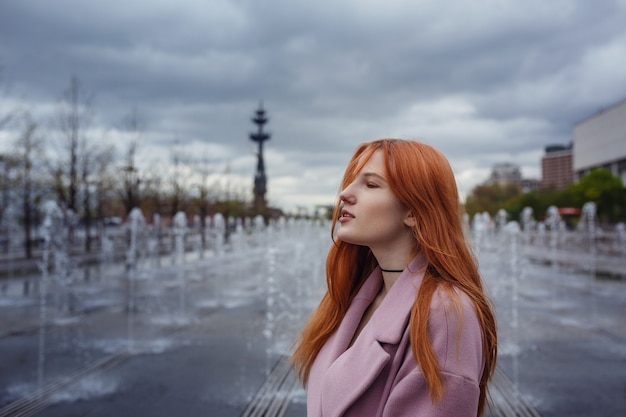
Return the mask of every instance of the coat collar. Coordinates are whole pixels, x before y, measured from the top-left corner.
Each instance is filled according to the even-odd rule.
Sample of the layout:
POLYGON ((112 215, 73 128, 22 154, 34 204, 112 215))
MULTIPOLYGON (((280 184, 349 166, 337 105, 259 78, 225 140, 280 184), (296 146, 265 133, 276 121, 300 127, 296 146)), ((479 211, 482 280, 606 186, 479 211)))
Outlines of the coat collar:
MULTIPOLYGON (((406 326, 408 318, 427 264, 424 256, 420 252, 409 264, 396 281, 370 320, 367 327, 374 327, 374 337, 381 342, 393 344, 398 343, 406 326)), ((347 349, 362 318, 364 313, 379 292, 382 284, 382 272, 378 266, 372 272, 363 284, 348 309, 334 337, 333 345, 337 357, 347 349)))
POLYGON ((372 385, 391 358, 390 352, 398 347, 382 345, 398 345, 405 332, 413 304, 426 267, 425 258, 420 253, 400 275, 352 346, 347 348, 365 311, 376 296, 382 284, 382 274, 379 268, 375 269, 366 280, 351 304, 331 343, 329 355, 332 361, 326 373, 326 378, 332 382, 327 389, 322 388, 322 407, 324 416, 340 416, 372 385))

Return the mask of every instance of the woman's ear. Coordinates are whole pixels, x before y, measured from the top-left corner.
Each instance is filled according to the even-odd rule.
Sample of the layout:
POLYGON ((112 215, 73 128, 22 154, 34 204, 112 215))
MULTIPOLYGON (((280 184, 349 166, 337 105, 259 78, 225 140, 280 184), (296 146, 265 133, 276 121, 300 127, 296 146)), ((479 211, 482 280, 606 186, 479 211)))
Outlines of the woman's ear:
POLYGON ((412 212, 407 210, 407 213, 404 220, 404 224, 409 227, 414 227, 416 224, 416 220, 412 212))

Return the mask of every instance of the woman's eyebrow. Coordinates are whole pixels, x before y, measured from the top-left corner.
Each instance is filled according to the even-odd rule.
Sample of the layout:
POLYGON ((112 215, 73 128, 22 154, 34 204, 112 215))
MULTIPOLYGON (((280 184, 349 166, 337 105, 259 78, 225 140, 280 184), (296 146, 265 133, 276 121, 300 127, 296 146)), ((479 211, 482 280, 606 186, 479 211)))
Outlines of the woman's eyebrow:
POLYGON ((373 177, 385 182, 386 182, 386 178, 379 174, 375 172, 365 172, 360 175, 367 179, 371 177, 373 177))

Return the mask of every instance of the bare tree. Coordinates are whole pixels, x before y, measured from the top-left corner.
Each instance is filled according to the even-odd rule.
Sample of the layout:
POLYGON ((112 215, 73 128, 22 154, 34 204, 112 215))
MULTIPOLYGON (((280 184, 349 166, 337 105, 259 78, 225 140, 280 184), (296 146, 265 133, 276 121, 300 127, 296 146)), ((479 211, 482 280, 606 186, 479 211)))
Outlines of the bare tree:
POLYGON ((171 150, 170 158, 171 157, 172 170, 169 176, 169 189, 170 213, 172 218, 178 211, 185 210, 187 202, 188 194, 187 186, 189 185, 188 164, 189 158, 175 145, 171 150))
MULTIPOLYGON (((7 223, 6 214, 11 202, 11 195, 10 191, 15 188, 13 183, 12 185, 12 176, 13 170, 18 163, 12 155, 4 154, 0 154, 0 228, 3 228, 2 233, 7 232, 7 236, 3 243, 5 251, 8 251, 9 245, 9 238, 7 230, 6 231, 7 223)), ((0 115, 0 130, 4 129, 14 117, 18 110, 12 110, 0 115)), ((0 63, 0 85, 3 81, 3 67, 0 63)))
MULTIPOLYGON (((68 211, 77 214, 79 206, 78 201, 81 184, 80 169, 81 150, 87 149, 86 143, 86 128, 92 116, 92 97, 87 96, 78 78, 73 74, 68 88, 64 93, 59 108, 58 116, 59 128, 62 138, 61 154, 58 159, 56 164, 52 167, 51 172, 54 183, 54 189, 60 204, 68 211)), ((74 226, 71 218, 68 224, 70 242, 74 237, 74 226)))
POLYGON ((140 193, 141 177, 136 162, 136 153, 143 131, 143 125, 140 120, 136 107, 131 112, 124 120, 123 126, 128 138, 124 152, 124 161, 120 171, 120 185, 118 188, 119 195, 124 205, 125 213, 127 216, 133 208, 140 206, 140 193))
POLYGON ((112 147, 100 145, 90 145, 88 149, 83 141, 82 146, 86 148, 80 152, 80 184, 82 199, 82 207, 85 235, 85 252, 90 252, 92 239, 91 231, 95 214, 94 212, 97 205, 95 196, 99 195, 97 191, 103 188, 102 182, 106 180, 106 172, 112 161, 113 152, 112 147))
POLYGON ((2 241, 4 253, 8 253, 10 245, 10 241, 11 237, 9 232, 10 226, 7 214, 14 198, 15 183, 14 174, 19 162, 14 155, 2 154, 0 157, 0 232, 6 236, 2 241))
POLYGON ((194 161, 193 165, 197 180, 194 187, 197 191, 196 197, 192 199, 200 219, 200 228, 202 247, 206 249, 206 238, 205 234, 206 226, 206 218, 208 215, 208 201, 211 195, 213 194, 216 187, 215 184, 210 184, 210 176, 212 172, 212 162, 207 156, 198 160, 194 161))
POLYGON ((160 214, 164 213, 166 208, 165 193, 163 187, 163 172, 156 169, 156 164, 150 164, 142 177, 142 202, 147 211, 146 215, 154 219, 154 214, 160 214))
POLYGON ((106 217, 110 217, 118 213, 116 205, 114 201, 115 179, 112 169, 115 158, 115 153, 113 147, 108 147, 96 155, 94 163, 94 167, 95 179, 94 183, 95 187, 95 206, 96 218, 102 223, 106 217))
POLYGON ((33 244, 32 233, 37 221, 37 208, 42 197, 41 176, 37 173, 38 169, 41 165, 39 161, 43 153, 42 140, 34 135, 38 126, 29 116, 25 116, 25 127, 22 134, 15 143, 15 159, 17 162, 17 172, 15 178, 15 191, 20 202, 21 216, 24 238, 24 245, 25 257, 29 259, 33 258, 33 244))

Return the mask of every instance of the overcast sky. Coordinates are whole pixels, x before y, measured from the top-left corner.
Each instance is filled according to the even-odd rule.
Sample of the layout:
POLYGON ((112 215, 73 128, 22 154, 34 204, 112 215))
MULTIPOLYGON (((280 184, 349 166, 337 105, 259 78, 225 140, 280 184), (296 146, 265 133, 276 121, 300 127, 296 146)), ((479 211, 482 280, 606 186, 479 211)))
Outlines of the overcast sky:
MULTIPOLYGON (((255 168, 254 143, 247 137, 255 128, 250 120, 261 99, 267 112, 272 139, 265 144, 269 203, 289 210, 333 202, 345 165, 358 143, 380 137, 416 138, 436 146, 449 157, 462 195, 487 179, 494 163, 511 162, 520 165, 524 177, 540 178, 540 160, 546 145, 571 142, 573 124, 626 97, 626 0, 472 0, 351 0, 347 1, 251 0, 108 0, 103 2, 74 0, 0 0, 0 62, 3 68, 0 111, 25 104, 38 119, 49 120, 73 73, 80 79, 85 90, 94 94, 92 129, 107 132, 107 140, 121 140, 114 130, 135 107, 145 127, 140 153, 143 162, 166 161, 175 142, 187 152, 224 162, 251 192, 255 168)), ((15 139, 6 127, 0 138, 4 145, 15 139)))

